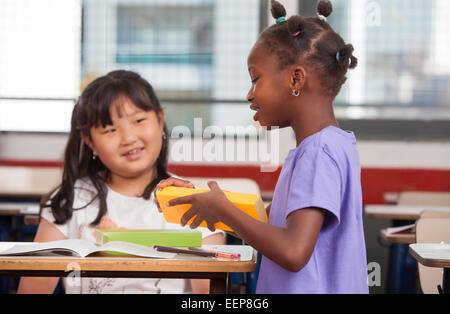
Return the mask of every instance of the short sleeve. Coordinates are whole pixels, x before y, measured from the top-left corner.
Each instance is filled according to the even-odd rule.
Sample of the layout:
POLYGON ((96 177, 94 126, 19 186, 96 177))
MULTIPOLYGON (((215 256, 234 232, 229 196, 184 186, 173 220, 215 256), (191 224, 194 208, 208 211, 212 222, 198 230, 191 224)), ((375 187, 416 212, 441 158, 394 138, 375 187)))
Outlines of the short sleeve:
POLYGON ((341 190, 341 179, 339 170, 336 163, 330 155, 321 147, 306 150, 296 162, 291 179, 290 188, 288 195, 286 218, 293 212, 301 209, 313 207, 325 209, 328 213, 325 219, 324 228, 332 227, 339 224, 340 218, 341 190))
POLYGON ((55 219, 52 212, 50 208, 46 207, 48 208, 44 208, 41 213, 41 217, 45 219, 52 224, 67 238, 68 238, 68 227, 67 223, 66 223, 62 225, 58 225, 55 223, 55 219))

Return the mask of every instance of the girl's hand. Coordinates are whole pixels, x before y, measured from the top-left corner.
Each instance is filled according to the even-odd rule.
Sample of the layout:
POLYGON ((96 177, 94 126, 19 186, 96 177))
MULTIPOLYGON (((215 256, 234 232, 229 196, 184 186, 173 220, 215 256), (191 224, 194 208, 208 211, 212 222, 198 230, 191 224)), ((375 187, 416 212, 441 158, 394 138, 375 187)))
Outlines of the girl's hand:
POLYGON ((160 190, 165 187, 170 186, 182 187, 191 188, 195 189, 195 187, 191 182, 184 180, 171 177, 165 180, 160 181, 156 187, 154 193, 154 198, 159 212, 162 213, 162 211, 160 207, 158 202, 156 200, 156 192, 160 190))
POLYGON ((196 229, 204 221, 206 221, 208 229, 214 232, 215 230, 215 224, 220 221, 226 211, 228 206, 232 204, 227 198, 223 191, 219 187, 217 182, 212 181, 207 183, 211 190, 205 193, 191 195, 175 199, 168 202, 168 206, 174 206, 186 204, 192 204, 192 207, 183 216, 181 220, 181 225, 185 226, 194 216, 195 218, 191 225, 190 224, 191 229, 196 229))

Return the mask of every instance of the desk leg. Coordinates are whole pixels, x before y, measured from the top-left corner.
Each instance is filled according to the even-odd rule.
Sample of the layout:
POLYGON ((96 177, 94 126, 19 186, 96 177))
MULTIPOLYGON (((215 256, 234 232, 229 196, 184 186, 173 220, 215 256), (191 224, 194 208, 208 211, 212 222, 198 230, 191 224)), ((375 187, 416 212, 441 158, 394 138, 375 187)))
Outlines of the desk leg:
POLYGON ((450 294, 450 268, 444 268, 443 281, 443 293, 446 294, 450 294))
MULTIPOLYGON (((412 294, 416 293, 417 264, 415 259, 409 254, 409 244, 401 244, 395 243, 390 245, 389 256, 389 264, 387 277, 386 294, 412 294)), ((414 221, 393 221, 393 227, 397 227, 414 223, 414 221)))
POLYGON ((212 278, 210 280, 210 294, 225 294, 230 292, 231 286, 230 279, 230 275, 229 273, 225 273, 223 274, 218 274, 212 278))

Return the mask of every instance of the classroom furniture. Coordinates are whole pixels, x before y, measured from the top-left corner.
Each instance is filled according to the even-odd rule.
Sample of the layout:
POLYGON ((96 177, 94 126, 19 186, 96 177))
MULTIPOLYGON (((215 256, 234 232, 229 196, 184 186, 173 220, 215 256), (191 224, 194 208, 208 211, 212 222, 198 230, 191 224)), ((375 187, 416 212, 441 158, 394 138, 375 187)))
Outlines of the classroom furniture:
POLYGON ((39 213, 39 203, 33 202, 0 202, 0 215, 3 216, 17 216, 38 215, 39 213))
POLYGON ((167 260, 157 259, 110 257, 92 257, 84 258, 62 257, 0 257, 0 276, 23 276, 46 277, 68 277, 75 264, 80 271, 81 277, 128 278, 178 278, 201 279, 210 279, 210 293, 215 294, 229 293, 231 273, 242 273, 253 272, 256 268, 256 253, 253 257, 252 261, 217 260, 212 258, 186 257, 167 260))
POLYGON ((450 244, 419 243, 409 245, 409 251, 410 253, 418 263, 428 267, 443 268, 443 275, 441 271, 442 280, 439 280, 443 283, 442 289, 442 293, 449 294, 450 292, 450 244))
MULTIPOLYGON (((416 232, 407 233, 391 234, 388 233, 388 228, 380 229, 380 234, 383 239, 384 240, 389 243, 407 244, 411 244, 416 243, 416 232)), ((433 218, 450 218, 450 212, 434 211, 430 210, 426 210, 421 213, 420 219, 433 218)))
POLYGON ((379 231, 382 238, 382 239, 391 244, 409 244, 416 243, 416 237, 415 233, 394 234, 388 234, 387 229, 383 229, 379 231))
MULTIPOLYGON (((439 212, 430 212, 419 219, 416 224, 416 235, 417 243, 450 243, 450 216, 448 212, 441 216, 439 212)), ((437 287, 442 285, 442 269, 428 267, 418 263, 418 269, 420 285, 423 293, 428 294, 436 294, 439 292, 437 287)))
MULTIPOLYGON (((246 178, 216 178, 194 177, 188 177, 183 179, 190 181, 198 189, 209 189, 207 182, 212 181, 216 181, 221 189, 233 192, 256 194, 262 195, 259 186, 256 181, 246 178)), ((257 263, 257 267, 255 271, 246 273, 245 275, 236 273, 232 274, 232 282, 241 286, 242 290, 246 290, 245 292, 249 294, 253 294, 255 293, 261 258, 261 254, 258 254, 257 263)), ((244 241, 233 237, 227 236, 227 244, 244 244, 244 241)))
MULTIPOLYGON (((394 227, 411 224, 415 222, 425 210, 431 210, 441 212, 450 212, 450 204, 447 204, 447 199, 446 192, 411 192, 410 191, 398 193, 397 204, 377 205, 365 205, 365 212, 368 217, 379 219, 391 219, 394 227)), ((386 293, 415 293, 416 288, 417 269, 415 260, 408 254, 408 243, 414 243, 414 236, 408 235, 388 238, 383 230, 381 230, 382 237, 391 244, 389 252, 389 263, 386 293)), ((391 201, 395 200, 392 193, 391 201)))
POLYGON ((386 192, 384 193, 383 194, 383 198, 386 204, 397 204, 398 202, 399 197, 400 193, 394 192, 386 192))
MULTIPOLYGON (((18 200, 15 202, 0 202, 0 241, 11 241, 11 239, 15 241, 24 241, 26 234, 35 234, 39 211, 39 203, 27 199, 25 200, 18 200)), ((10 282, 10 278, 6 277, 0 277, 0 293, 8 293, 11 288, 10 282)))
POLYGON ((411 191, 406 191, 399 194, 398 202, 396 203, 403 205, 417 205, 438 206, 450 206, 450 192, 433 192, 411 191))
POLYGON ((426 210, 429 210, 445 212, 450 212, 450 205, 446 206, 434 206, 421 204, 415 205, 365 205, 365 211, 366 215, 372 218, 382 219, 401 220, 415 220, 419 219, 422 212, 426 210))
POLYGON ((20 167, 0 166, 0 199, 6 198, 33 199, 39 199, 57 186, 58 186, 62 176, 62 168, 36 167, 20 167))
POLYGON ((422 212, 420 219, 433 218, 450 218, 450 212, 446 212, 429 210, 426 210, 422 212))

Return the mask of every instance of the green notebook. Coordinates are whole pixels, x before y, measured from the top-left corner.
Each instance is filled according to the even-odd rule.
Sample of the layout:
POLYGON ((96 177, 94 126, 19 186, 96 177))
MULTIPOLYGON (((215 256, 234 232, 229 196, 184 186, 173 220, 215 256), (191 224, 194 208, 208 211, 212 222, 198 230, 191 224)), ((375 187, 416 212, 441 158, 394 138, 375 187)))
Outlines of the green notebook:
POLYGON ((128 242, 145 246, 156 246, 154 245, 173 247, 202 247, 202 233, 197 231, 179 230, 112 230, 96 229, 96 244, 102 245, 108 242, 117 241, 128 242))

